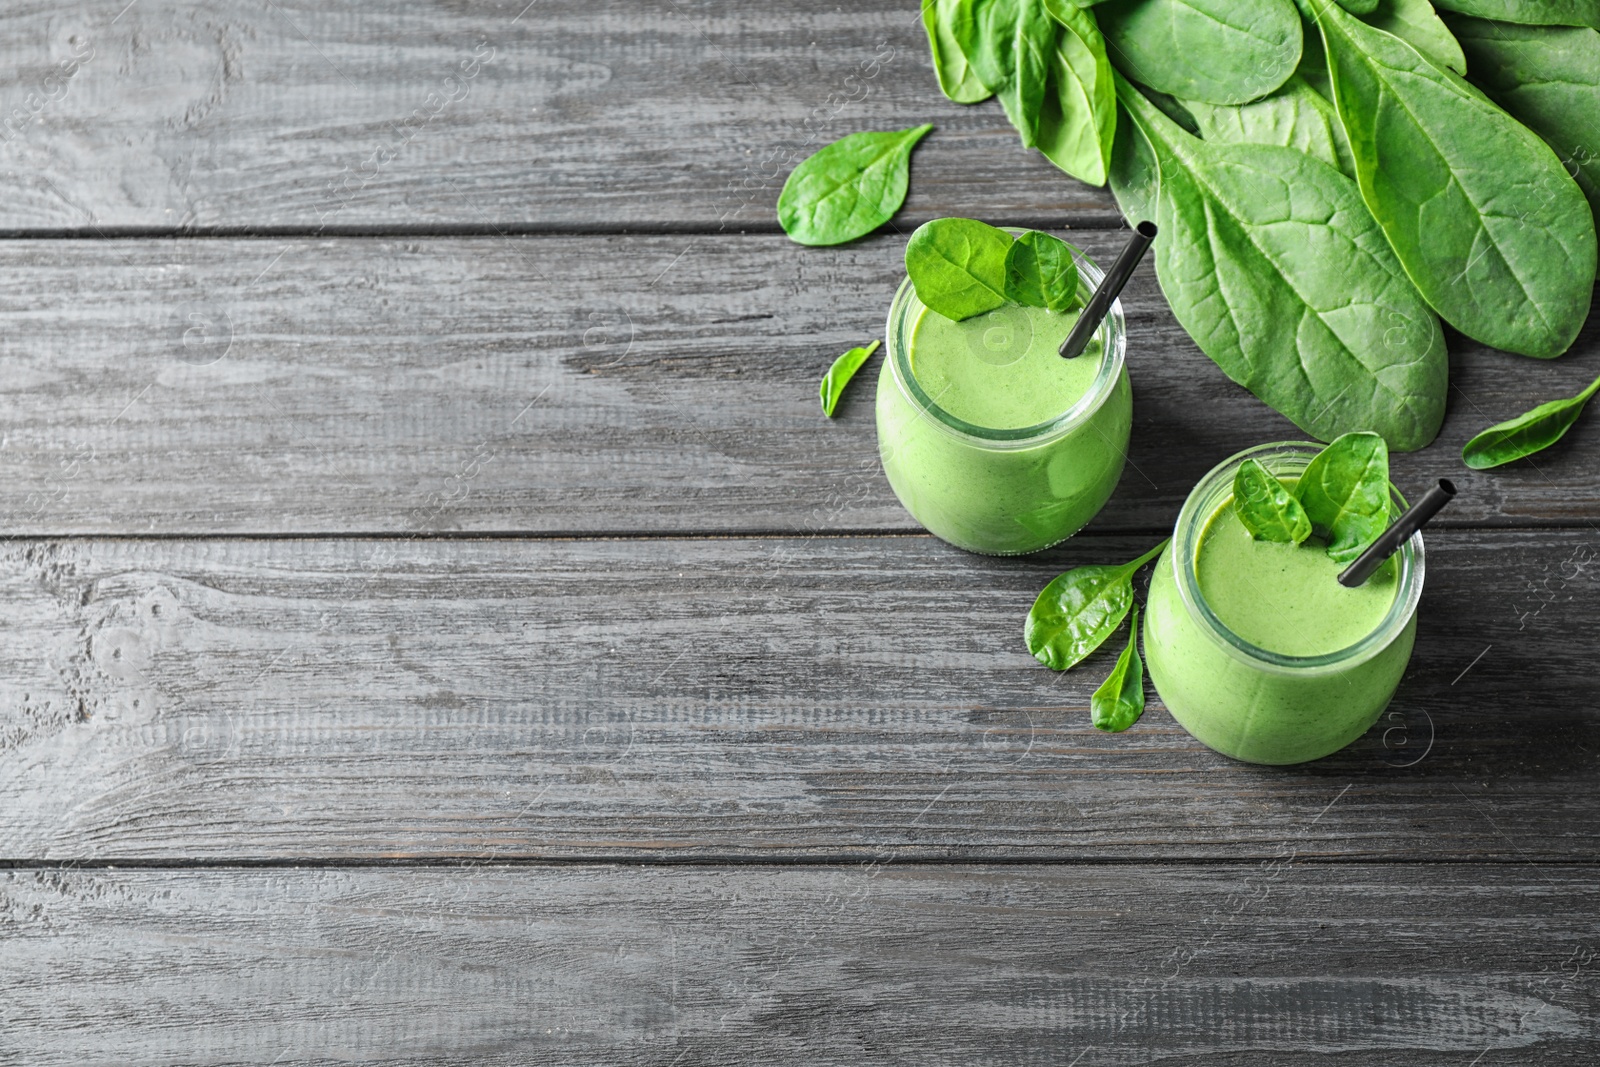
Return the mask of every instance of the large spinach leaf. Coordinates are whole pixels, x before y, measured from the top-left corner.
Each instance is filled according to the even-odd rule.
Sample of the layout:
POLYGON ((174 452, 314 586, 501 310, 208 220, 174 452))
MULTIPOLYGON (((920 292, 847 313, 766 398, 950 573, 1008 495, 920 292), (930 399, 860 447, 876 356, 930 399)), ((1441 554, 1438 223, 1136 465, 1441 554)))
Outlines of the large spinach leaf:
POLYGON ((1272 92, 1292 74, 1301 56, 1303 33, 1291 0, 1115 0, 1097 6, 1095 16, 1110 46, 1114 64, 1123 74, 1147 86, 1183 98, 1218 104, 1241 104, 1272 92))
POLYGON ((1058 28, 1049 63, 1049 80, 1037 126, 1036 147, 1060 169, 1084 182, 1098 186, 1106 183, 1115 132, 1116 114, 1115 85, 1104 42, 1093 16, 1065 0, 1045 0, 1045 6, 1058 28))
POLYGON ((1437 7, 1444 10, 1503 22, 1530 25, 1586 26, 1600 30, 1600 0, 1437 0, 1437 7))
POLYGON ((1459 17, 1451 22, 1472 64, 1472 81, 1512 115, 1541 136, 1551 146, 1584 191, 1596 216, 1600 218, 1600 32, 1588 28, 1515 26, 1459 17))
POLYGON ((786 181, 777 204, 778 219, 785 232, 797 243, 816 246, 840 244, 866 235, 892 217, 904 201, 908 187, 910 151, 933 126, 925 125, 901 131, 856 133, 847 136, 817 151, 795 168, 786 181))
POLYGON ((1214 105, 1196 101, 1182 101, 1183 105, 1194 118, 1203 137, 1209 141, 1274 145, 1293 148, 1353 175, 1353 162, 1341 157, 1342 139, 1339 135, 1339 121, 1332 104, 1299 75, 1294 75, 1273 93, 1259 100, 1240 105, 1214 105))
POLYGON ((1366 20, 1369 24, 1397 36, 1411 44, 1426 57, 1463 75, 1467 73, 1466 61, 1460 45, 1439 17, 1429 0, 1381 0, 1376 9, 1366 20))
POLYGON ((1358 20, 1335 5, 1321 5, 1317 12, 1333 78, 1335 103, 1352 148, 1362 196, 1413 282, 1434 309, 1464 334, 1495 347, 1545 359, 1562 354, 1571 344, 1589 313, 1596 267, 1596 226, 1581 191, 1546 144, 1455 75, 1434 65, 1405 43, 1358 20))
POLYGON ((1419 449, 1434 439, 1443 416, 1448 369, 1442 330, 1394 258, 1351 179, 1326 164, 1291 149, 1263 145, 1206 143, 1187 134, 1125 81, 1119 80, 1119 96, 1156 153, 1160 175, 1157 218, 1163 235, 1155 247, 1158 278, 1178 321, 1224 372, 1314 436, 1327 440, 1357 428, 1381 432, 1395 450, 1419 449))
POLYGON ((991 96, 992 92, 983 82, 972 67, 951 29, 952 14, 959 0, 921 0, 923 22, 928 38, 934 67, 942 92, 953 101, 966 104, 977 103, 991 96))

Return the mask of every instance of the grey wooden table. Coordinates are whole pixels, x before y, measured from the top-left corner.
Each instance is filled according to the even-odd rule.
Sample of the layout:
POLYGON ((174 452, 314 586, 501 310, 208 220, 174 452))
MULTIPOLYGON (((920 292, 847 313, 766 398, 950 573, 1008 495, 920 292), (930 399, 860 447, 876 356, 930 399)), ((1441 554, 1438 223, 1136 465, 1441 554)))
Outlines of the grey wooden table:
POLYGON ((1126 559, 1164 533, 1199 474, 1238 448, 1298 434, 1217 372, 1178 329, 1146 269, 1128 291, 1136 401, 1131 463, 1115 498, 1089 530, 1061 548, 1023 561, 973 558, 919 533, 877 469, 869 377, 824 421, 814 389, 831 356, 880 333, 908 227, 946 213, 1062 228, 1102 258, 1119 244, 1114 204, 1021 150, 996 104, 960 109, 937 94, 912 2, 545 0, 473 3, 117 0, 10 6, 0 13, 0 511, 0 1063, 869 1064, 1591 1064, 1600 1058, 1600 807, 1593 666, 1600 635, 1600 426, 1586 426, 1532 464, 1474 475, 1456 457, 1471 432, 1592 378, 1600 326, 1559 363, 1535 363, 1452 340, 1452 411, 1436 446, 1395 462, 1403 488, 1449 475, 1463 493, 1430 540, 1417 654, 1387 718, 1348 751, 1308 767, 1266 770, 1228 762, 1189 739, 1157 703, 1130 734, 1104 737, 1087 726, 1087 697, 1102 671, 1052 675, 1022 648, 1020 623, 1036 590, 1068 565, 1126 559), (837 135, 929 122, 908 205, 891 230, 840 250, 801 249, 778 234, 771 209, 788 168, 837 135))

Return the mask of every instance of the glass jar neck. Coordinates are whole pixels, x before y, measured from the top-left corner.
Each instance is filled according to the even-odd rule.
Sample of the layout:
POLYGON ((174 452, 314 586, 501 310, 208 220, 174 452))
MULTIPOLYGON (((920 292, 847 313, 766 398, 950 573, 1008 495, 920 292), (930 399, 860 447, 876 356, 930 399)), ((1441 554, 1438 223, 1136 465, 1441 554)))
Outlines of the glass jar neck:
MULTIPOLYGON (((1366 637, 1343 649, 1315 656, 1290 656, 1259 647, 1232 631, 1218 617, 1200 589, 1197 562, 1202 540, 1212 517, 1231 500, 1235 474, 1245 459, 1255 459, 1277 477, 1297 479, 1322 446, 1308 442, 1283 442, 1254 447, 1229 458, 1210 471, 1189 495, 1177 521, 1168 555, 1180 596, 1192 621, 1230 655, 1258 669, 1294 675, 1328 673, 1353 667, 1386 649, 1408 624, 1419 603, 1424 574, 1424 555, 1421 533, 1415 535, 1393 556, 1398 570, 1395 598, 1384 618, 1366 637)), ((1390 485, 1397 509, 1404 509, 1405 499, 1390 485)))

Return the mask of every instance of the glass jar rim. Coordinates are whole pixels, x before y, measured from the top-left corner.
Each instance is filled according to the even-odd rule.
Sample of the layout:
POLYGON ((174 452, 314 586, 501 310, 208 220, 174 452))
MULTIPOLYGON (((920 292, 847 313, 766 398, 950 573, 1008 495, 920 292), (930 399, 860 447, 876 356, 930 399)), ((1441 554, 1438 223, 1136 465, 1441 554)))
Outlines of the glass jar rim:
MULTIPOLYGON (((1423 540, 1419 530, 1393 556, 1400 568, 1395 597, 1383 620, 1363 638, 1345 648, 1313 656, 1293 656, 1264 649, 1232 631, 1213 612, 1200 590, 1195 560, 1206 526, 1231 496, 1234 474, 1245 459, 1255 459, 1276 475, 1299 472, 1324 446, 1312 442, 1288 441, 1258 445, 1240 452, 1218 464, 1200 480, 1185 502, 1176 523, 1168 553, 1181 600, 1193 621, 1224 651, 1258 669, 1299 675, 1345 669, 1363 663, 1390 645, 1411 620, 1420 601, 1425 571, 1423 540)), ((1407 502, 1391 482, 1391 496, 1397 508, 1403 510, 1407 502)))
MULTIPOLYGON (((942 431, 987 448, 1019 448, 1035 446, 1080 427, 1107 401, 1121 375, 1125 360, 1125 320, 1120 298, 1115 301, 1095 336, 1103 343, 1101 364, 1087 391, 1069 409, 1052 419, 1035 425, 1012 429, 990 428, 967 422, 938 405, 922 388, 911 371, 906 323, 913 307, 923 308, 908 276, 902 279, 889 310, 885 334, 889 349, 886 362, 897 387, 911 406, 929 416, 942 431)), ((1103 281, 1104 274, 1087 255, 1068 243, 1080 272, 1080 286, 1091 292, 1103 281)), ((1001 227, 1016 236, 1027 231, 1021 228, 1001 227)))

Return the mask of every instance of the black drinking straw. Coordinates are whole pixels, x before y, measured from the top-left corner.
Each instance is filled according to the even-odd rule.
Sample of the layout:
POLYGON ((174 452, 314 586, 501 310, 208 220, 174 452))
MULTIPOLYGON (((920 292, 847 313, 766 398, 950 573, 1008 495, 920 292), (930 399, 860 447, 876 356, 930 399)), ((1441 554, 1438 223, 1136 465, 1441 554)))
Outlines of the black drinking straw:
POLYGON ((1090 299, 1071 331, 1060 347, 1059 353, 1063 358, 1072 359, 1080 355, 1102 322, 1158 233, 1157 225, 1147 220, 1138 224, 1132 236, 1090 299))
POLYGON ((1457 490, 1449 480, 1441 479, 1420 500, 1403 514, 1359 557, 1338 578, 1339 583, 1350 588, 1358 587, 1368 580, 1399 547, 1439 512, 1456 494, 1457 490))

